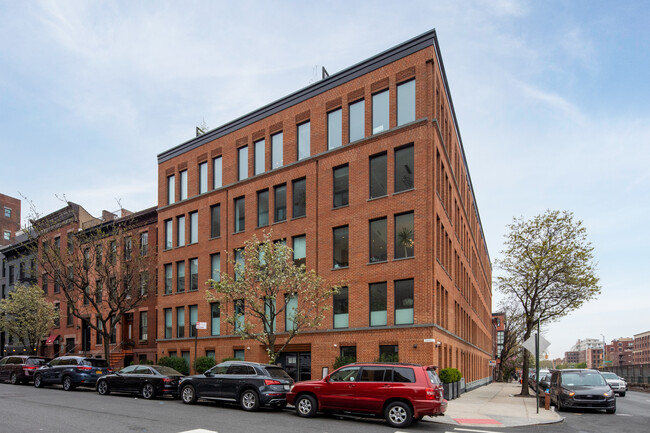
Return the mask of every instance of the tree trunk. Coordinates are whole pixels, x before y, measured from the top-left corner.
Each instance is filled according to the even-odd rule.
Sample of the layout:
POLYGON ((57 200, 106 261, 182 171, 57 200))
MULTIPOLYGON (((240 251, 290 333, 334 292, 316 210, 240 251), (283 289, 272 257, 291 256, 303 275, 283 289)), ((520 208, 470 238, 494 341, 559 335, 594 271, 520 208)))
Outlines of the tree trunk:
POLYGON ((110 357, 110 349, 109 345, 110 341, 110 333, 106 333, 105 331, 102 331, 103 344, 104 348, 104 353, 105 359, 108 364, 110 357))
POLYGON ((527 349, 524 349, 524 353, 522 369, 522 387, 520 395, 523 396, 530 396, 528 384, 529 368, 529 362, 530 354, 527 349))

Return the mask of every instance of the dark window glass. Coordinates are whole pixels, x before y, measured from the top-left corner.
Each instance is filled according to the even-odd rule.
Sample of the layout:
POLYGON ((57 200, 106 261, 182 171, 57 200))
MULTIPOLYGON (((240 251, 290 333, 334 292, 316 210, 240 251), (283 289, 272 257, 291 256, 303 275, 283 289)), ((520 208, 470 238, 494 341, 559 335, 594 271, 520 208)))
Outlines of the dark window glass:
POLYGON ((211 309, 211 335, 215 336, 216 335, 220 335, 220 305, 217 301, 217 303, 210 303, 211 309))
POLYGON ((351 358, 355 360, 356 362, 357 354, 356 346, 341 346, 340 349, 340 356, 343 358, 351 358))
POLYGON ((245 231, 245 200, 244 196, 239 198, 235 199, 234 203, 235 205, 235 231, 236 233, 245 231))
POLYGON ((220 237, 220 204, 211 206, 211 238, 220 237))
POLYGON ((177 262, 177 292, 184 292, 185 290, 185 265, 184 261, 180 261, 182 262, 177 262))
POLYGON ((165 331, 165 338, 167 339, 172 338, 172 310, 171 308, 168 308, 164 309, 165 331))
POLYGON ((185 244, 185 227, 186 225, 185 220, 185 216, 180 216, 178 217, 177 218, 177 246, 184 246, 185 244))
POLYGON ((293 256, 294 260, 294 264, 298 266, 306 264, 306 235, 297 236, 293 237, 293 250, 294 252, 293 256))
POLYGON ((196 324, 198 320, 198 306, 196 305, 190 305, 189 307, 190 323, 190 337, 195 337, 196 335, 196 324))
POLYGON ((173 273, 172 264, 166 264, 164 265, 165 275, 165 280, 164 293, 167 294, 171 294, 172 292, 172 285, 173 273))
POLYGON ((380 382, 389 381, 392 375, 391 367, 369 366, 364 366, 361 371, 361 373, 358 380, 362 382, 380 382))
POLYGON ((349 105, 349 141, 353 142, 365 137, 365 100, 361 100, 356 102, 349 105))
POLYGON ((414 173, 413 169, 414 159, 414 149, 413 144, 396 150, 395 149, 394 192, 398 192, 408 190, 414 188, 414 173))
POLYGON ((286 212, 286 185, 285 184, 274 187, 274 222, 284 221, 287 217, 286 212))
POLYGON ((333 207, 338 207, 348 205, 349 201, 349 170, 348 165, 344 165, 333 169, 333 207))
POLYGON ((398 345, 379 345, 379 356, 380 354, 379 361, 382 362, 399 362, 398 351, 398 345))
POLYGON ((258 209, 257 223, 258 227, 267 226, 269 223, 269 193, 267 189, 263 191, 258 191, 257 196, 257 211, 258 209))
POLYGON ((397 86, 397 124, 398 126, 415 120, 415 107, 416 103, 415 96, 415 80, 410 80, 397 86))
POLYGON ((414 294, 413 279, 407 279, 405 280, 398 280, 394 282, 395 286, 394 288, 395 292, 395 325, 404 324, 413 324, 414 298, 414 294))
POLYGON ((395 252, 394 256, 397 260, 399 258, 414 257, 414 225, 413 212, 407 213, 395 216, 395 252))
POLYGON ((369 260, 372 264, 374 262, 387 261, 387 219, 386 217, 369 221, 369 238, 370 242, 369 249, 369 260))
POLYGON ((183 307, 177 307, 177 338, 184 338, 185 334, 185 308, 183 307))
POLYGON ((306 215, 306 179, 300 179, 292 182, 293 189, 292 193, 293 197, 293 218, 301 217, 306 215))
POLYGON ((339 292, 333 296, 334 328, 348 328, 348 311, 349 307, 348 294, 348 287, 342 287, 339 292))
POLYGON ((369 177, 370 191, 370 198, 382 197, 387 195, 387 153, 380 154, 370 157, 370 173, 369 177))
POLYGON ((199 259, 195 258, 194 259, 190 259, 189 263, 190 267, 190 286, 189 290, 194 291, 198 290, 198 260, 199 259))
POLYGON ((348 240, 348 226, 344 226, 333 229, 333 267, 336 268, 346 267, 349 266, 348 257, 349 259, 348 240))
POLYGON ((374 283, 369 285, 370 291, 369 295, 370 311, 370 326, 385 326, 387 323, 387 285, 385 281, 380 283, 374 283))
POLYGON ((414 383, 415 381, 415 376, 414 372, 412 368, 402 367, 394 367, 393 374, 393 382, 414 383))

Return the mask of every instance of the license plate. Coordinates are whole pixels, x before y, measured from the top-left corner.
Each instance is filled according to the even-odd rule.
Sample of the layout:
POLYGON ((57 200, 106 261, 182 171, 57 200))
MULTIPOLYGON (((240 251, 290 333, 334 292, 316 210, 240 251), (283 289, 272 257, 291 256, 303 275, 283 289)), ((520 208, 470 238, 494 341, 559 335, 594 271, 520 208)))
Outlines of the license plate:
POLYGON ((102 373, 102 371, 101 370, 97 370, 96 373, 97 374, 101 375, 102 373))
POLYGON ((290 389, 290 386, 285 384, 284 386, 284 390, 287 391, 291 390, 290 389))

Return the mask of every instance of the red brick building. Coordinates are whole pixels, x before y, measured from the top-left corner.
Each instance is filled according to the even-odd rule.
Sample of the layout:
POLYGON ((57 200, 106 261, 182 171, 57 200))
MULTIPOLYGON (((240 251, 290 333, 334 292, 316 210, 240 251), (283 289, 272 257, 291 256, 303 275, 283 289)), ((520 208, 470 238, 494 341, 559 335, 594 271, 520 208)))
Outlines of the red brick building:
POLYGON ((633 364, 634 344, 634 338, 629 337, 625 338, 621 338, 612 340, 611 343, 606 345, 606 360, 605 358, 606 367, 629 365, 633 364))
POLYGON ((9 245, 15 241, 15 233, 20 230, 21 218, 21 201, 17 199, 4 194, 0 193, 0 246, 9 245))
POLYGON ((639 364, 650 364, 650 330, 642 333, 636 334, 634 336, 633 363, 638 365, 639 364))
POLYGON ((194 322, 208 322, 208 330, 198 330, 198 356, 241 357, 253 361, 267 361, 263 346, 254 341, 241 340, 221 318, 221 309, 234 307, 205 301, 206 280, 234 270, 227 259, 252 236, 272 229, 274 239, 285 239, 297 258, 330 282, 347 282, 320 329, 305 332, 296 337, 277 361, 298 379, 320 377, 324 367, 331 368, 337 356, 353 356, 360 361, 374 361, 382 355, 396 356, 402 361, 460 368, 467 383, 490 377, 489 361, 493 356, 493 328, 491 320, 491 266, 435 31, 428 32, 158 155, 159 166, 158 205, 159 246, 158 356, 183 356, 189 361, 194 358, 194 322))

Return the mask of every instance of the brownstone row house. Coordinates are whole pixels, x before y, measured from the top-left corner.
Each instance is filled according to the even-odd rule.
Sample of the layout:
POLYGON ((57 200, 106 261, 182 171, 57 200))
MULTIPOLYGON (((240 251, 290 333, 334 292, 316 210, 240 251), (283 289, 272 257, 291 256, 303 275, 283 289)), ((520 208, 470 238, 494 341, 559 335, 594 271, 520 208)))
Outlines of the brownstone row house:
MULTIPOLYGON (((194 323, 208 322, 207 330, 198 330, 198 356, 235 357, 253 361, 267 361, 264 347, 252 340, 241 340, 221 318, 221 312, 240 307, 205 301, 206 280, 234 270, 228 259, 236 256, 248 238, 272 230, 274 238, 293 248, 295 257, 333 284, 345 280, 345 286, 332 301, 332 307, 321 327, 298 335, 277 361, 297 379, 320 377, 325 368, 331 368, 337 356, 351 356, 360 361, 387 359, 460 368, 467 383, 491 377, 489 362, 494 353, 491 308, 491 265, 435 30, 419 36, 160 154, 158 190, 159 261, 158 354, 194 359, 194 323)), ((277 323, 279 332, 288 324, 277 323)))

